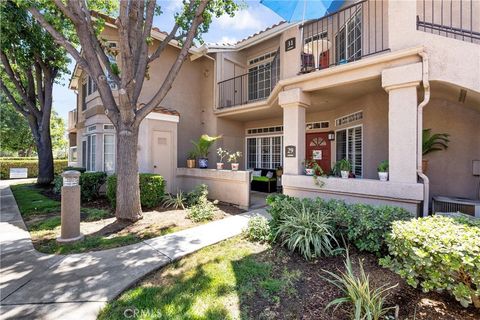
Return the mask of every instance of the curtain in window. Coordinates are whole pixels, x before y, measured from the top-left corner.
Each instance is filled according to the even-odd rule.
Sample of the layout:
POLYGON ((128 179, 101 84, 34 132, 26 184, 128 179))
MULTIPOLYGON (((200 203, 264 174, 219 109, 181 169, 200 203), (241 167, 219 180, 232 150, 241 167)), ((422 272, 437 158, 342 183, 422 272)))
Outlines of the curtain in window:
POLYGON ((114 135, 110 134, 105 134, 104 137, 104 157, 103 155, 104 161, 104 171, 109 172, 113 172, 115 169, 115 140, 114 135))

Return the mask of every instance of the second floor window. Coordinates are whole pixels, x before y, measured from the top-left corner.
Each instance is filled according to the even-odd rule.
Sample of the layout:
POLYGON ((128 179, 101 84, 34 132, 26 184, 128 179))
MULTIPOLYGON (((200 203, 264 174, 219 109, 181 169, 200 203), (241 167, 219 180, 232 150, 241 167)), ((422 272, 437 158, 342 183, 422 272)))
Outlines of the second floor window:
POLYGON ((85 82, 83 83, 82 84, 82 89, 80 94, 81 98, 81 110, 84 111, 86 110, 86 105, 87 87, 87 83, 85 82))
POLYGON ((87 95, 91 95, 92 94, 96 91, 97 91, 97 87, 96 84, 90 76, 86 77, 88 78, 87 85, 88 83, 87 90, 87 95))

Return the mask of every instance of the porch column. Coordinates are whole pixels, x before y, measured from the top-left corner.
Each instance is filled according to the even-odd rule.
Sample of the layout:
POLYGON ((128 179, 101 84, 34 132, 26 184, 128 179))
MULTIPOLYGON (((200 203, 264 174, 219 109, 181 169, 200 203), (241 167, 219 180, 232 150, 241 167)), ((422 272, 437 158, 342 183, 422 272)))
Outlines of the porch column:
POLYGON ((420 82, 422 74, 422 66, 420 62, 408 65, 387 69, 382 72, 382 85, 389 95, 389 111, 388 115, 389 133, 389 180, 393 182, 410 183, 417 183, 417 104, 417 87, 420 82))
POLYGON ((298 175, 303 174, 303 163, 305 156, 305 142, 306 126, 305 117, 306 109, 310 104, 310 99, 308 95, 304 93, 301 89, 297 88, 281 92, 279 95, 279 103, 283 110, 284 147, 284 167, 283 169, 285 174, 298 175), (295 151, 294 156, 288 156, 286 153, 288 147, 294 147, 295 151))

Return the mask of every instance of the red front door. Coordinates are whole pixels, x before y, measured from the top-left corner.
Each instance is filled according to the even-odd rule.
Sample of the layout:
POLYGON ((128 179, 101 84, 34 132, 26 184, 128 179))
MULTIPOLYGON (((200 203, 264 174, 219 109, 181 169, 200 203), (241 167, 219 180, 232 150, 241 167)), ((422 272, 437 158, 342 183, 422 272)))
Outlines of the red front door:
POLYGON ((331 143, 328 139, 328 133, 306 133, 306 160, 315 160, 326 174, 331 170, 331 143))

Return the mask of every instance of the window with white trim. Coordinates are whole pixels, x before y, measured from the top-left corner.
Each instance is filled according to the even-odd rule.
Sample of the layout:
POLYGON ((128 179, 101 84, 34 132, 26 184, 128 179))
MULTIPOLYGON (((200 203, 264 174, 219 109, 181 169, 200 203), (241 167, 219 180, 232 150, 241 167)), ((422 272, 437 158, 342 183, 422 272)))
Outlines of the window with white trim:
POLYGON ((283 136, 266 136, 262 137, 247 137, 246 140, 246 154, 247 168, 250 169, 256 168, 273 169, 283 165, 283 136))
POLYGON ((357 177, 361 177, 363 174, 362 166, 363 168, 363 143, 362 126, 358 126, 349 128, 345 129, 336 131, 336 160, 346 159, 349 160, 352 165, 352 171, 357 177))
POLYGON ((69 162, 77 162, 77 146, 72 146, 74 147, 70 147, 69 152, 69 162))
POLYGON ((105 172, 114 172, 115 170, 115 135, 111 134, 104 134, 103 139, 103 144, 104 142, 103 149, 103 160, 104 158, 103 168, 105 172))
POLYGON ((86 140, 82 142, 82 146, 83 156, 82 155, 83 165, 87 171, 95 171, 96 169, 96 135, 91 135, 87 136, 86 140))

